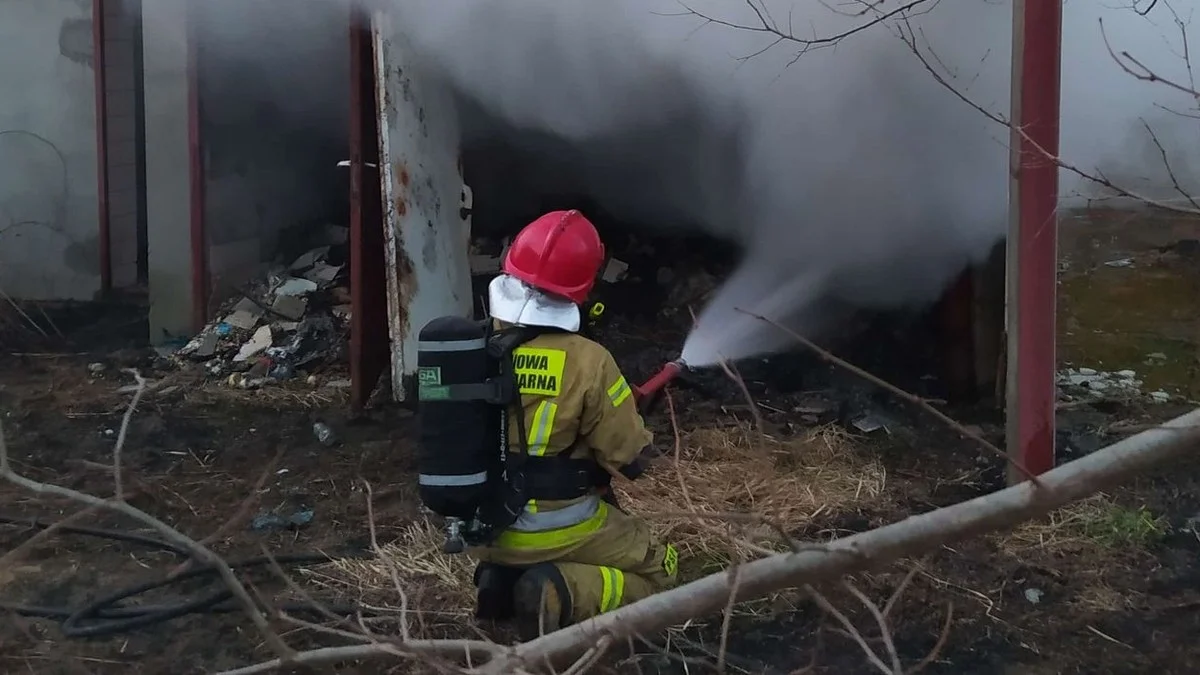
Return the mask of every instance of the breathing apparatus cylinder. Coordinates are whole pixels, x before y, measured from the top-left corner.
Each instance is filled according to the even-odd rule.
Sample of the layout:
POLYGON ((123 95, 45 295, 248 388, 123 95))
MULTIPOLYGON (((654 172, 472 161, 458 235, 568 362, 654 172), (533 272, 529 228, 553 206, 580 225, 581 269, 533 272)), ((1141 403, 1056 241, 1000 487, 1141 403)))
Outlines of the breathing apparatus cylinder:
POLYGON ((495 360, 488 357, 490 322, 452 316, 433 319, 420 331, 418 345, 418 401, 420 428, 420 443, 418 457, 419 495, 424 505, 441 516, 471 522, 489 499, 493 479, 500 468, 497 439, 502 435, 500 418, 503 410, 487 399, 488 382, 495 374, 495 360))

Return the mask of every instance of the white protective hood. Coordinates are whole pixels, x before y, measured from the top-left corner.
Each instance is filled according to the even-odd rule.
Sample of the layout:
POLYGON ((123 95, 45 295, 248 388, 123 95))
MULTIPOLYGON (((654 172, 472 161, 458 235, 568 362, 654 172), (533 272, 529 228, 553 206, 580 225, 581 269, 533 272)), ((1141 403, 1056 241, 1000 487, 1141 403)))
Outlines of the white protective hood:
POLYGON ((493 318, 517 325, 551 327, 577 333, 581 325, 581 314, 578 306, 571 301, 552 297, 509 275, 501 274, 493 279, 489 285, 489 313, 493 318))

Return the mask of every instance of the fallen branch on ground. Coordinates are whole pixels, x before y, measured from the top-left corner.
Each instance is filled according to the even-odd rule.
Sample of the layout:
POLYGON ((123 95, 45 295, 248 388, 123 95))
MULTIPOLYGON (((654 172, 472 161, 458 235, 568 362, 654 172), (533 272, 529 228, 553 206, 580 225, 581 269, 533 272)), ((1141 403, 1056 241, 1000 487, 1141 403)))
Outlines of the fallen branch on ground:
MULTIPOLYGON (((1027 482, 959 504, 912 517, 887 526, 831 542, 823 550, 781 554, 746 564, 739 572, 738 600, 750 599, 784 587, 825 582, 853 572, 924 553, 943 544, 1015 526, 1119 482, 1173 456, 1200 445, 1200 429, 1183 432, 1152 430, 1125 440, 1041 475, 1041 489, 1027 482)), ((557 660, 573 657, 603 634, 622 637, 636 633, 649 633, 722 609, 732 589, 730 574, 721 572, 515 647, 513 653, 479 670, 484 673, 506 673, 534 660, 557 660)), ((1200 424, 1200 409, 1164 424, 1175 428, 1200 424)))
MULTIPOLYGON (((784 553, 745 564, 738 570, 736 588, 732 574, 725 570, 509 649, 480 641, 429 640, 398 644, 371 644, 299 652, 290 663, 312 666, 387 656, 410 656, 427 653, 469 661, 468 657, 493 656, 490 661, 472 670, 480 675, 497 675, 517 672, 531 664, 567 662, 582 655, 607 635, 615 641, 656 632, 692 619, 722 611, 731 595, 741 602, 784 588, 827 582, 848 574, 887 564, 901 558, 918 556, 945 544, 1015 526, 1123 481, 1174 456, 1200 446, 1200 409, 1170 422, 1063 465, 1040 476, 1041 489, 1027 482, 972 500, 911 517, 890 525, 834 541, 821 548, 784 553)), ((284 666, 280 659, 224 673, 224 675, 254 675, 284 666)))
POLYGON ((28 324, 31 327, 41 334, 43 338, 49 338, 49 334, 31 317, 24 310, 15 300, 0 288, 0 295, 28 324))
POLYGON ((114 447, 113 458, 114 481, 118 488, 114 498, 105 499, 64 487, 32 480, 17 473, 11 466, 2 424, 0 424, 0 478, 37 494, 56 496, 88 506, 121 514, 137 521, 155 531, 168 541, 188 550, 196 559, 215 568, 222 580, 275 652, 283 656, 289 656, 293 652, 272 629, 245 587, 238 579, 227 563, 207 548, 156 518, 132 506, 123 500, 124 494, 121 488, 121 457, 128 420, 140 396, 145 381, 140 375, 135 373, 139 386, 123 420, 122 433, 114 447))

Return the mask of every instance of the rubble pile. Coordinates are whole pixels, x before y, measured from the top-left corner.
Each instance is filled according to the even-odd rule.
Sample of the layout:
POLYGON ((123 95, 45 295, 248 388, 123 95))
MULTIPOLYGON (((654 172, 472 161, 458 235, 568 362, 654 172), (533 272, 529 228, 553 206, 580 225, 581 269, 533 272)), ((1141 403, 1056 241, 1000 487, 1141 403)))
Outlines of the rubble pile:
POLYGON ((215 320, 174 354, 177 360, 201 364, 211 376, 228 377, 229 385, 244 388, 256 388, 268 383, 292 379, 300 372, 343 359, 352 299, 344 279, 345 265, 331 264, 330 246, 324 246, 303 254, 287 268, 272 270, 252 288, 239 289, 240 295, 223 305, 215 320))
MULTIPOLYGON (((1144 383, 1133 370, 1124 370, 1113 372, 1102 371, 1090 368, 1069 368, 1058 373, 1057 382, 1065 400, 1092 399, 1138 398, 1143 396, 1142 386, 1144 383)), ((1151 401, 1161 403, 1170 401, 1172 397, 1169 393, 1162 391, 1155 391, 1145 394, 1151 401)))

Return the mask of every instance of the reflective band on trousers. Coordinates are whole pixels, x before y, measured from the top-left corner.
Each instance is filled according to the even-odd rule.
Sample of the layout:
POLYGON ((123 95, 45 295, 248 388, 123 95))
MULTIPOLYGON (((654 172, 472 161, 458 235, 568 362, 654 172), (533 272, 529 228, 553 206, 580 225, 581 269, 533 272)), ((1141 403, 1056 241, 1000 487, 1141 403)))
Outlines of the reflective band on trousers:
POLYGON ((486 482, 488 475, 486 471, 473 474, 465 475, 441 475, 419 474, 419 484, 432 487, 454 487, 476 485, 486 482))
POLYGON ((544 511, 534 514, 525 513, 518 519, 518 523, 531 524, 538 526, 560 519, 566 520, 557 514, 569 511, 577 515, 586 512, 578 507, 586 505, 595 509, 594 513, 573 524, 552 529, 536 530, 519 530, 514 527, 506 530, 496 539, 495 546, 502 548, 532 550, 553 549, 572 545, 584 540, 604 526, 608 514, 607 505, 594 496, 585 501, 556 511, 544 511))
POLYGON ((556 510, 531 512, 527 511, 522 513, 510 528, 517 531, 528 532, 539 532, 569 527, 586 521, 597 514, 601 505, 601 500, 593 495, 579 502, 556 510))
POLYGON ((623 572, 616 568, 601 566, 599 570, 602 577, 602 593, 600 609, 601 614, 613 610, 619 607, 623 598, 625 581, 623 572))
POLYGON ((418 348, 420 351, 431 352, 455 352, 468 351, 486 348, 486 339, 482 338, 457 341, 418 341, 418 348))

